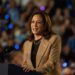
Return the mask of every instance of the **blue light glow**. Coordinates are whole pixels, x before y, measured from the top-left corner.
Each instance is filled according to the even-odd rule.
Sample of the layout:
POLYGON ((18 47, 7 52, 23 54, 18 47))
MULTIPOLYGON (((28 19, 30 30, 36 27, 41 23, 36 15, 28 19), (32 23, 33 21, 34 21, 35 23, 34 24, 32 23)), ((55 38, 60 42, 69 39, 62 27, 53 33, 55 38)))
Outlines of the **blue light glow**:
POLYGON ((13 24, 11 22, 8 26, 8 29, 13 29, 13 24))
POLYGON ((46 10, 45 9, 45 6, 41 6, 40 9, 42 11, 46 10))
POLYGON ((9 15, 7 13, 4 18, 7 20, 9 19, 9 15))
POLYGON ((20 48, 19 44, 15 44, 15 49, 17 50, 21 49, 20 48))
POLYGON ((67 67, 68 65, 67 61, 66 63, 65 61, 62 65, 62 67, 67 67))

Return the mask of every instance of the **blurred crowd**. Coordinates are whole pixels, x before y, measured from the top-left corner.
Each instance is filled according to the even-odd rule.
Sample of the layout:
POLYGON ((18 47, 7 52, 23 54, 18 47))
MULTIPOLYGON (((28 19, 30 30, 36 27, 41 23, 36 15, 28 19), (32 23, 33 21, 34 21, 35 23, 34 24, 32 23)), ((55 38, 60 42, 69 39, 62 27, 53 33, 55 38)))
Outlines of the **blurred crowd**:
POLYGON ((3 63, 7 63, 11 62, 17 64, 21 63, 21 60, 18 58, 21 58, 21 54, 23 42, 26 40, 29 34, 29 32, 27 32, 27 27, 28 21, 32 13, 38 10, 40 10, 40 11, 48 13, 51 19, 52 23, 52 30, 56 32, 57 34, 61 36, 62 41, 62 45, 61 58, 60 56, 61 60, 62 75, 74 75, 75 71, 75 11, 74 7, 73 3, 74 5, 74 0, 0 0, 0 62, 3 63))

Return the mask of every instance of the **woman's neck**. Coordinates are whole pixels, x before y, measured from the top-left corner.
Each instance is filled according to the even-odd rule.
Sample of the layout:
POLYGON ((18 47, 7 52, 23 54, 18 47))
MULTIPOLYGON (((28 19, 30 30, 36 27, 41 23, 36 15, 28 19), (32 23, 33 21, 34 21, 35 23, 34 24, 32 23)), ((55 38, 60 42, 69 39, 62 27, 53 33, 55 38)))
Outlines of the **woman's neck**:
POLYGON ((34 40, 38 40, 42 38, 42 36, 40 35, 34 35, 34 40))

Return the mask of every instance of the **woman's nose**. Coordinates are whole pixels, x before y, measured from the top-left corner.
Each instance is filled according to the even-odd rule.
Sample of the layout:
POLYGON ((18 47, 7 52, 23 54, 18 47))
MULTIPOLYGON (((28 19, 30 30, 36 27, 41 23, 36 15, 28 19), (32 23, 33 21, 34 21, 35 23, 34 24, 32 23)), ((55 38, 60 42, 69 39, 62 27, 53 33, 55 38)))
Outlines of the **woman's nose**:
POLYGON ((38 26, 36 21, 34 25, 36 28, 38 26))

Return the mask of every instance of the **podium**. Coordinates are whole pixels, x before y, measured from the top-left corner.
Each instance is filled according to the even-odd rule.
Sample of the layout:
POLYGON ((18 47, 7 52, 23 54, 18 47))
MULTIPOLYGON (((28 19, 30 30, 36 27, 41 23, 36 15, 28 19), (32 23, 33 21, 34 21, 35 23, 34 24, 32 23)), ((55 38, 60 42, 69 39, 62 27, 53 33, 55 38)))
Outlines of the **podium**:
POLYGON ((8 75, 27 75, 26 72, 24 72, 22 68, 13 64, 8 64, 8 75))
POLYGON ((0 75, 8 75, 8 64, 4 64, 0 63, 0 75))
POLYGON ((43 75, 40 73, 38 73, 34 71, 27 72, 23 71, 23 68, 13 64, 0 64, 0 75, 43 75))

